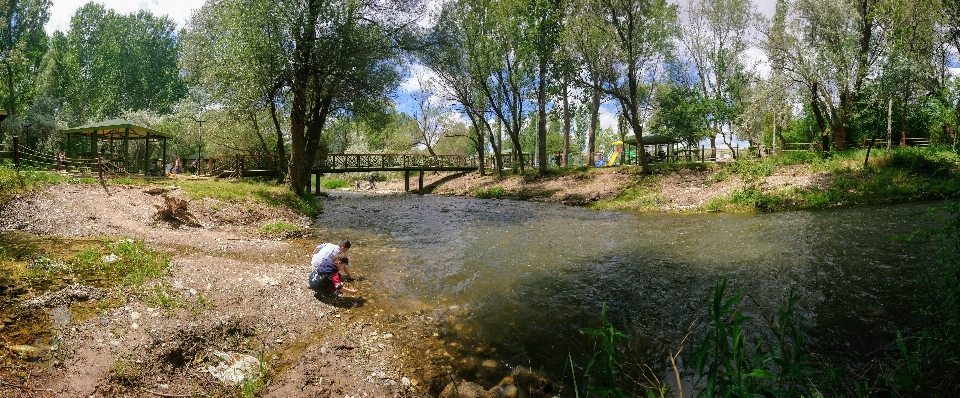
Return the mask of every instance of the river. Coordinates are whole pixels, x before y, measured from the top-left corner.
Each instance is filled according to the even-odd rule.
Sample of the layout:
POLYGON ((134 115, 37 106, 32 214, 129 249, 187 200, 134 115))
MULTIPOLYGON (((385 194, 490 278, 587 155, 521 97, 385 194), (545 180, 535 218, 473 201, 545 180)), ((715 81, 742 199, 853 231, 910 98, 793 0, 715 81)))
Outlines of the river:
POLYGON ((569 355, 582 368, 594 345, 580 330, 599 327, 602 305, 606 303, 608 321, 630 337, 623 352, 630 360, 648 364, 659 371, 668 370, 668 351, 677 351, 688 330, 694 330, 683 351, 690 352, 698 341, 698 327, 689 326, 706 314, 707 297, 719 278, 730 278, 729 294, 741 289, 748 296, 742 312, 760 320, 785 302, 791 289, 802 295, 798 305, 812 349, 837 365, 855 369, 911 322, 912 296, 919 287, 918 272, 933 262, 932 246, 891 238, 930 224, 927 209, 939 203, 918 203, 765 214, 673 214, 600 211, 529 202, 417 195, 376 195, 336 191, 325 200, 325 211, 315 221, 327 242, 348 236, 353 242, 351 268, 366 278, 361 284, 365 296, 387 311, 402 312, 456 307, 456 316, 446 318, 441 330, 443 339, 459 349, 454 356, 480 356, 480 360, 494 360, 510 368, 520 365, 542 369, 554 377, 561 377, 569 355))

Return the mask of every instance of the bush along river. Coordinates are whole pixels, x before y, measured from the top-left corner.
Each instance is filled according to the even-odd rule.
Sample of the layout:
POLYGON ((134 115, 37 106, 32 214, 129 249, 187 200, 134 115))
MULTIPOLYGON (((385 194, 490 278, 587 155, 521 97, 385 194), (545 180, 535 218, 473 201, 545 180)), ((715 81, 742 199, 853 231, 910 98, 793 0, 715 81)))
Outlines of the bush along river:
POLYGON ((807 339, 807 349, 834 366, 854 371, 894 341, 896 330, 910 326, 914 291, 919 288, 918 271, 934 262, 933 245, 892 238, 931 224, 928 209, 940 203, 918 203, 767 214, 683 214, 607 212, 528 202, 414 195, 369 195, 333 191, 325 202, 325 211, 315 221, 325 242, 348 236, 361 250, 351 250, 351 267, 365 277, 363 294, 393 312, 440 311, 444 315, 438 329, 457 376, 488 388, 517 366, 536 368, 555 381, 570 380, 571 370, 582 373, 594 350, 594 341, 581 330, 600 327, 602 308, 606 302, 606 319, 629 337, 621 348, 624 362, 648 364, 661 380, 672 381, 669 352, 692 352, 703 338, 707 301, 719 278, 729 278, 728 295, 743 290, 742 313, 763 323, 794 291, 800 295, 797 307, 807 339))

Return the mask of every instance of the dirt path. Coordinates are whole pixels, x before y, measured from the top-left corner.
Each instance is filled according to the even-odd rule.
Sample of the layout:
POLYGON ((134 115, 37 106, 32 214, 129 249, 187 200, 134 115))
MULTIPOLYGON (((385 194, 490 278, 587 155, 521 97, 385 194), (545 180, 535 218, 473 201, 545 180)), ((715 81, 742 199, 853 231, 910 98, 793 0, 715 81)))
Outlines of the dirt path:
MULTIPOLYGON (((322 237, 283 240, 258 235, 254 228, 277 219, 305 225, 310 222, 296 214, 249 203, 231 204, 208 200, 188 202, 186 207, 198 226, 187 226, 154 218, 169 198, 187 200, 174 186, 167 189, 59 184, 45 191, 13 200, 0 209, 0 231, 16 230, 39 236, 130 238, 143 240, 147 246, 169 254, 174 269, 170 277, 160 282, 182 306, 168 309, 149 304, 144 295, 119 296, 117 291, 95 292, 91 295, 117 304, 84 320, 72 319, 55 326, 58 335, 51 350, 37 354, 43 361, 25 364, 5 349, 0 355, 0 397, 32 392, 34 397, 199 396, 234 396, 239 389, 214 377, 243 355, 261 358, 269 369, 270 383, 260 394, 267 397, 339 397, 426 396, 443 386, 443 362, 412 351, 443 344, 430 333, 432 320, 423 313, 378 317, 377 305, 359 297, 334 299, 316 296, 306 287, 310 253, 322 237)), ((89 297, 62 290, 39 299, 40 310, 54 312, 60 306, 74 302, 72 309, 89 297)), ((2 332, 12 333, 18 326, 14 319, 2 332)), ((6 341, 7 347, 32 343, 6 341)))

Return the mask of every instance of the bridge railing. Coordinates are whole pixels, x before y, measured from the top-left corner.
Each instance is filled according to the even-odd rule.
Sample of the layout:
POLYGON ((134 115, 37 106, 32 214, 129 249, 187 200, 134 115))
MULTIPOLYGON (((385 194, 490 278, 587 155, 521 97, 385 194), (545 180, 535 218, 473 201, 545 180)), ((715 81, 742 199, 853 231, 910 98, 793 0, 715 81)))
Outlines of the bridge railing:
POLYGON ((414 170, 418 169, 429 170, 435 169, 439 170, 455 168, 477 168, 479 163, 476 157, 471 157, 455 155, 431 155, 409 154, 319 154, 315 160, 313 169, 320 171, 346 171, 379 170, 414 170))
MULTIPOLYGON (((319 154, 315 159, 312 169, 319 172, 360 172, 368 170, 457 170, 476 169, 480 163, 476 157, 453 155, 387 154, 319 154)), ((203 172, 209 175, 216 175, 226 172, 238 172, 254 170, 276 170, 279 164, 277 155, 238 155, 234 156, 212 156, 203 160, 203 172)))

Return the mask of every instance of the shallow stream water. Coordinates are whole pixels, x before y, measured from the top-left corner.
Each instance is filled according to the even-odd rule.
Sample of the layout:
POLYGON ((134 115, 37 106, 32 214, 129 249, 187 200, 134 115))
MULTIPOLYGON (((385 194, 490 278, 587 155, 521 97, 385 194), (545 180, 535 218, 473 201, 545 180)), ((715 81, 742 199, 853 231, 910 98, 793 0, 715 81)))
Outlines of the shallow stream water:
POLYGON ((509 368, 520 365, 541 368, 558 378, 570 354, 581 367, 594 345, 580 330, 599 327, 603 302, 607 304, 607 319, 630 337, 626 355, 663 371, 669 366, 666 352, 678 350, 691 325, 705 314, 708 295, 720 277, 730 278, 729 294, 742 289, 746 295, 744 311, 755 318, 770 314, 786 300, 791 289, 800 293, 799 312, 804 316, 813 350, 853 369, 888 341, 896 330, 909 325, 912 296, 919 287, 917 272, 932 261, 933 247, 891 238, 930 224, 927 210, 937 202, 766 214, 675 214, 611 212, 518 201, 411 195, 369 195, 337 191, 325 199, 325 211, 315 221, 328 242, 344 236, 352 239, 351 268, 366 279, 360 284, 364 294, 380 306, 396 312, 458 307, 457 316, 444 322, 441 335, 456 350, 455 357, 480 356, 479 360, 494 360, 509 368))

